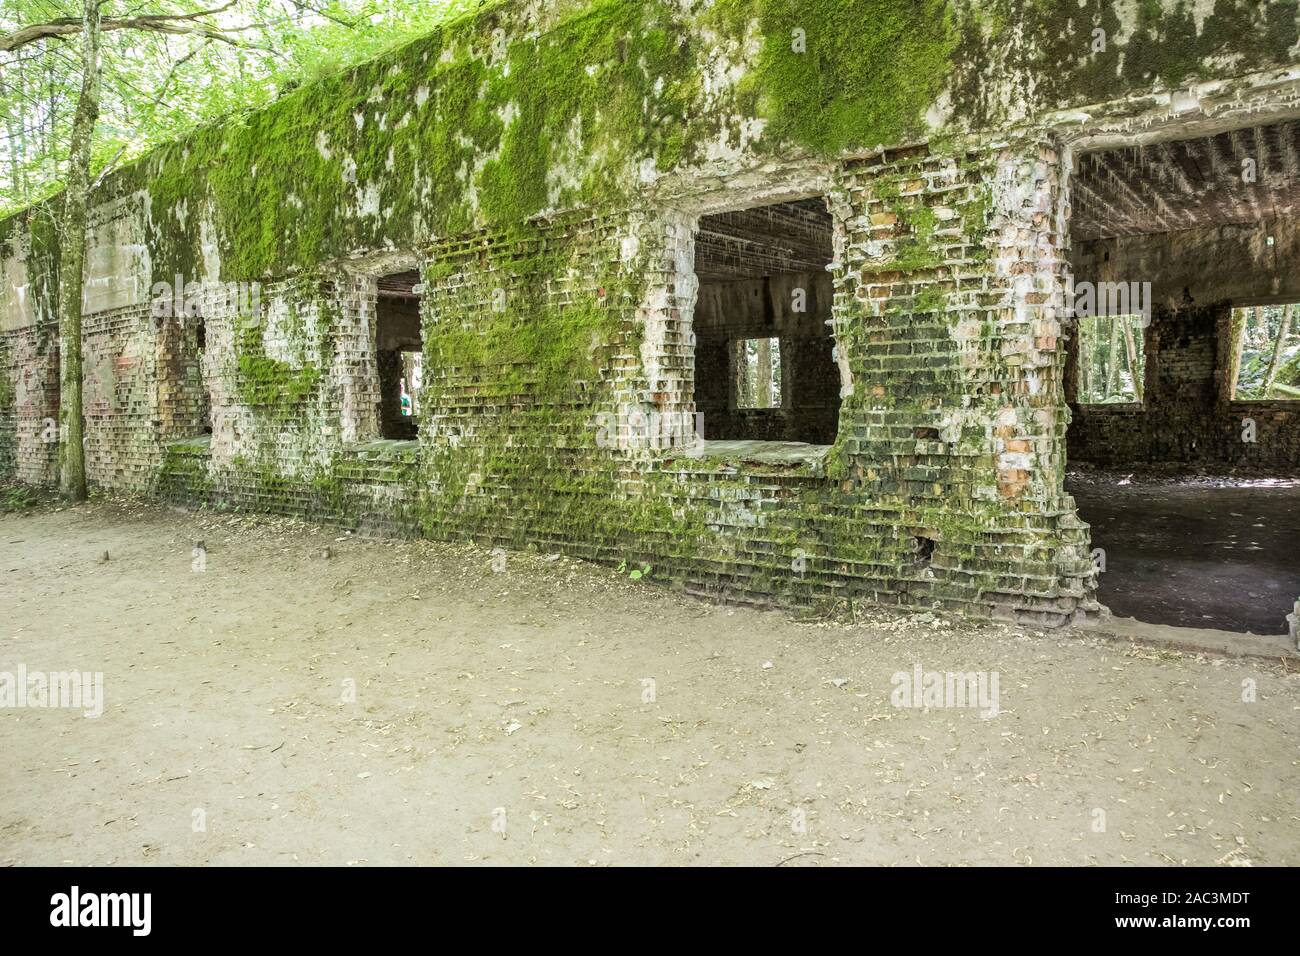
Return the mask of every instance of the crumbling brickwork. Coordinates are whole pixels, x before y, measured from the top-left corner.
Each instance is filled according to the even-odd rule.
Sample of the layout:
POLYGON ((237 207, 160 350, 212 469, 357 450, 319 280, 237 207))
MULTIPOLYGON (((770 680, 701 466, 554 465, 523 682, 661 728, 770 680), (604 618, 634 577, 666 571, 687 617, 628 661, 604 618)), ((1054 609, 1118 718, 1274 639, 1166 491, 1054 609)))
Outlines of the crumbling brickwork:
POLYGON ((1059 381, 1062 352, 1057 336, 1065 267, 1058 211, 1063 200, 1059 153, 1046 140, 1026 140, 1015 147, 946 156, 919 149, 896 152, 846 167, 847 230, 839 257, 862 263, 838 284, 837 339, 849 350, 855 418, 842 439, 844 486, 868 499, 883 524, 862 537, 886 542, 885 561, 899 567, 929 550, 928 566, 913 587, 948 597, 978 591, 996 613, 1036 614, 1057 621, 1081 606, 1091 586, 1086 534, 1061 486, 1066 415, 1059 381))
MULTIPOLYGON (((1062 484, 1069 413, 1065 370, 1073 149, 1092 140, 1295 109, 1300 85, 1275 77, 1299 38, 1262 47, 1234 34, 1215 42, 1228 58, 1195 65, 1207 87, 1171 92, 1176 57, 1154 74, 1123 60, 1129 39, 1166 30, 1175 3, 1129 17, 1104 61, 1074 47, 1076 4, 1021 5, 984 18, 972 3, 900 5, 895 18, 857 0, 809 3, 802 13, 767 4, 508 3, 287 98, 241 124, 200 131, 107 180, 95 228, 86 334, 88 459, 93 486, 158 494, 174 501, 298 514, 360 529, 558 551, 608 563, 637 562, 693 592, 755 603, 889 602, 1055 625, 1096 614, 1089 536, 1062 484), (424 377, 414 440, 384 440, 396 350, 380 319, 381 278, 415 269, 424 377), (716 392, 726 341, 769 331, 782 341, 790 408, 740 414, 716 392), (696 441, 697 412, 707 440, 745 434, 811 445, 782 454, 696 441), (157 285, 195 285, 196 311, 159 317, 157 285), (765 242, 747 246, 743 228, 757 208, 772 208, 765 242), (776 310, 799 281, 809 286, 808 313, 776 310), (737 304, 758 287, 770 296, 758 323, 737 304), (815 52, 798 61, 790 30, 805 27, 815 52), (913 57, 888 56, 905 38, 913 57)), ((39 443, 40 421, 57 411, 57 337, 51 333, 52 245, 25 221, 8 220, 0 233, 6 299, 0 347, 0 477, 49 484, 57 443, 39 443)), ((1171 326, 1167 358, 1203 372, 1210 345, 1171 326)), ((1076 410, 1083 442, 1109 427, 1076 410)))

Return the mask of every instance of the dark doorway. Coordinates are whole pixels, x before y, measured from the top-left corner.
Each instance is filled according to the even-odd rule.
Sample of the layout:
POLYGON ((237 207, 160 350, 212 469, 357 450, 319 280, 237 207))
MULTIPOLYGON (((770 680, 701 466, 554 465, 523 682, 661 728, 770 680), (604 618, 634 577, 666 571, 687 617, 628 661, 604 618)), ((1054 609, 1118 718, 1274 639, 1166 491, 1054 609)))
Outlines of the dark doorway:
POLYGON ((418 436, 419 397, 423 382, 423 349, 420 319, 419 296, 414 290, 419 281, 418 271, 413 270, 381 277, 378 282, 378 293, 376 313, 376 357, 380 390, 380 435, 384 439, 411 440, 418 436))
POLYGON ((197 381, 197 408, 196 415, 202 434, 212 435, 212 421, 211 398, 207 382, 205 364, 205 355, 207 347, 205 318, 200 314, 194 318, 194 363, 193 376, 197 381))
POLYGON ((1300 121, 1288 121, 1093 152, 1080 156, 1071 183, 1070 251, 1074 288, 1065 381, 1072 414, 1066 440, 1071 468, 1066 484, 1089 525, 1097 563, 1104 564, 1096 596, 1116 614, 1151 623, 1276 635, 1287 632, 1286 618, 1300 594, 1300 389, 1300 335, 1294 329, 1300 292, 1300 121))

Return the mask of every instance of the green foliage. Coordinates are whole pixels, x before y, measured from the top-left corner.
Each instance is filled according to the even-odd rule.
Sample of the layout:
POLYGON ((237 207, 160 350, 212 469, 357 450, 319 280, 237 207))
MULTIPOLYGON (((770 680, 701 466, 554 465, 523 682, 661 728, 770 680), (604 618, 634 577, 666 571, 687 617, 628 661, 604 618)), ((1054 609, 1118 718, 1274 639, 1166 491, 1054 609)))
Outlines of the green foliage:
POLYGON ((1145 365, 1145 344, 1142 317, 1138 315, 1117 316, 1085 316, 1078 319, 1078 355, 1076 400, 1082 404, 1101 404, 1140 402, 1145 365))
POLYGON ((628 563, 625 559, 617 568, 618 574, 626 574, 630 580, 636 581, 649 576, 652 570, 652 566, 643 562, 641 568, 629 567, 628 563))
POLYGON ((12 513, 27 510, 36 506, 49 499, 50 495, 30 486, 14 485, 0 486, 0 513, 12 513))
POLYGON ((732 345, 735 355, 737 375, 735 402, 737 408, 777 408, 781 406, 782 384, 781 378, 782 364, 779 338, 736 340, 732 345))
MULTIPOLYGON (((427 32, 440 23, 501 1, 491 0, 333 0, 316 6, 283 4, 277 0, 237 0, 230 9, 207 21, 232 29, 230 44, 198 36, 178 36, 138 30, 107 31, 103 36, 103 98, 92 167, 97 172, 131 160, 197 126, 263 108, 285 92, 335 73, 427 32)), ((72 114, 81 86, 75 36, 27 49, 7 59, 0 55, 0 208, 22 208, 59 190, 72 114)), ((0 32, 61 17, 79 17, 81 5, 73 0, 0 0, 0 32)), ((216 5, 198 0, 107 0, 102 7, 103 17, 193 13, 216 5)))
POLYGON ((822 155, 835 155, 847 149, 893 144, 921 134, 924 114, 934 102, 951 70, 951 55, 958 41, 950 4, 940 0, 721 0, 717 11, 742 29, 756 13, 764 44, 756 69, 746 77, 743 89, 752 95, 760 113, 770 119, 773 138, 801 144, 822 155))
MULTIPOLYGON (((1130 47, 1121 47, 1118 14, 1103 0, 956 3, 951 0, 735 0, 687 6, 668 0, 571 0, 546 8, 545 30, 524 33, 521 4, 499 0, 450 0, 434 5, 405 0, 382 12, 368 0, 341 0, 326 10, 352 26, 277 22, 249 38, 266 37, 285 53, 285 65, 270 65, 250 52, 206 43, 180 68, 157 116, 140 107, 104 123, 107 145, 123 130, 127 157, 194 122, 226 116, 153 153, 107 183, 102 198, 148 189, 154 267, 159 276, 197 274, 198 233, 205 220, 213 226, 224 279, 241 281, 283 275, 362 248, 422 247, 434 236, 462 235, 482 225, 504 226, 559 209, 627 202, 648 162, 661 172, 704 157, 707 144, 737 144, 742 125, 766 120, 752 148, 783 156, 794 146, 822 155, 933 136, 924 118, 946 90, 958 124, 979 124, 1001 106, 986 101, 994 64, 1035 78, 1034 97, 1052 104, 1116 96, 1154 80, 1169 84, 1189 70, 1203 76, 1220 60, 1277 61, 1295 39, 1294 0, 1267 6, 1250 0, 1219 0, 1198 34, 1184 9, 1143 0, 1130 47), (722 50, 747 67, 736 89, 713 86, 707 97, 702 67, 722 50), (1092 52, 1090 31, 1107 30, 1107 48, 1092 52), (191 82, 200 63, 223 82, 191 82), (344 59, 383 54, 331 73, 344 59)), ((907 262, 926 257, 927 222, 918 220, 908 241, 907 262)), ((153 51, 152 79, 175 60, 153 51)), ((239 0, 248 16, 271 0, 239 0)))
POLYGON ((1300 318, 1295 307, 1290 304, 1239 308, 1233 310, 1234 333, 1240 348, 1239 370, 1234 398, 1247 401, 1300 399, 1300 318))

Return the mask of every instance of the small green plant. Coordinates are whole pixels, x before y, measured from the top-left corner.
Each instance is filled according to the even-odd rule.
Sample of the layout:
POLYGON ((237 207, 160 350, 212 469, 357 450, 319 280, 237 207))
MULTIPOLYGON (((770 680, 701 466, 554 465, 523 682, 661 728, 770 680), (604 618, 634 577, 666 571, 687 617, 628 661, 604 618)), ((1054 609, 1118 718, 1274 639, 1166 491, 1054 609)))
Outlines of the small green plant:
POLYGON ((643 577, 649 577, 653 566, 644 563, 641 568, 629 568, 628 562, 624 560, 617 569, 619 574, 627 574, 630 580, 639 580, 643 577))
POLYGON ((36 505, 40 500, 34 490, 21 486, 10 486, 4 490, 3 498, 0 498, 1 505, 0 509, 5 513, 21 511, 36 505))

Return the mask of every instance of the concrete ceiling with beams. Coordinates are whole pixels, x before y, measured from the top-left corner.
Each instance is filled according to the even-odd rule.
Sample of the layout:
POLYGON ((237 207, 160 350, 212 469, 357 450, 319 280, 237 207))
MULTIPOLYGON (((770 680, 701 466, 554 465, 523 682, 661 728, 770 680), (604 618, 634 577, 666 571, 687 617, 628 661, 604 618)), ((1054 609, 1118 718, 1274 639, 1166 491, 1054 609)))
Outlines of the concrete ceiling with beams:
POLYGON ((832 258, 832 220, 824 199, 818 197, 701 217, 695 241, 695 271, 700 281, 729 281, 785 274, 823 271, 832 258))
POLYGON ((1215 225, 1260 222, 1294 214, 1300 207, 1300 121, 1289 121, 1197 138, 1088 153, 1079 158, 1071 186, 1071 235, 1076 241, 1177 231, 1215 225), (1250 168, 1253 162, 1253 181, 1242 173, 1250 168))
POLYGON ((379 277, 377 283, 378 295, 382 298, 415 300, 420 297, 414 290, 420 280, 419 270, 410 270, 379 277))

